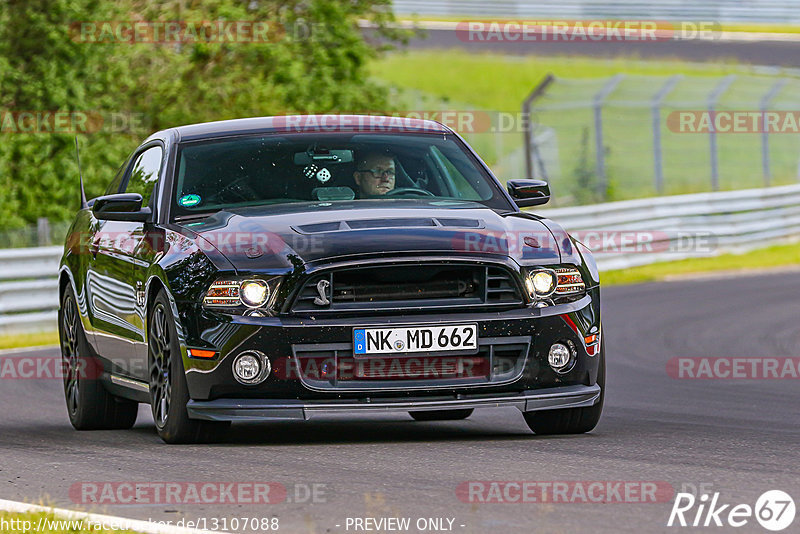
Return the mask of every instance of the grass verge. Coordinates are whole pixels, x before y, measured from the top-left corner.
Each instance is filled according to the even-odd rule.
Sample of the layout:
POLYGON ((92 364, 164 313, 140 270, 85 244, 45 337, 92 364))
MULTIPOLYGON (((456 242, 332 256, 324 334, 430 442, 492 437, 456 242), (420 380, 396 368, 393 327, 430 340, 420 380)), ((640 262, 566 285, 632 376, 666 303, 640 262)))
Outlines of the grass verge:
POLYGON ((44 332, 0 335, 0 349, 10 349, 49 345, 55 345, 59 344, 59 338, 56 330, 51 332, 44 332))
POLYGON ((743 74, 752 72, 751 68, 734 62, 701 64, 678 60, 646 61, 630 57, 608 59, 574 56, 514 56, 492 53, 477 54, 459 50, 402 51, 389 54, 371 63, 371 73, 374 77, 404 89, 415 89, 445 100, 468 103, 480 109, 503 111, 518 111, 522 102, 532 89, 538 85, 547 74, 551 73, 558 77, 572 79, 591 79, 608 78, 616 74, 662 76, 680 74, 713 78, 730 74, 743 74))
POLYGON ((736 254, 731 253, 713 257, 682 260, 671 262, 654 264, 622 270, 605 271, 601 273, 601 285, 606 286, 662 281, 690 275, 708 273, 729 274, 745 273, 749 271, 765 270, 796 266, 800 269, 800 243, 783 244, 736 254))
POLYGON ((47 513, 21 513, 0 512, 0 533, 10 533, 37 532, 37 534, 58 534, 78 532, 91 532, 95 534, 133 534, 132 531, 120 530, 108 530, 93 522, 79 519, 63 519, 47 513))

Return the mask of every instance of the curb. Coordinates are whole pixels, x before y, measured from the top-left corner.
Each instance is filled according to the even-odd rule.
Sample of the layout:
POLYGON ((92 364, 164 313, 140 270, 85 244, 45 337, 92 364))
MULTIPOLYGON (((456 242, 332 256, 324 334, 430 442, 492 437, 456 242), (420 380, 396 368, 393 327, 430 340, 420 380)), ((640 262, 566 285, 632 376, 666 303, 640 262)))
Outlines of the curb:
POLYGON ((168 525, 141 520, 137 520, 113 516, 96 514, 30 504, 14 501, 0 499, 0 511, 19 513, 48 513, 67 520, 85 520, 94 524, 98 523, 111 530, 129 530, 144 534, 218 534, 225 531, 212 532, 205 530, 193 529, 168 525))
POLYGON ((42 345, 40 346, 24 347, 4 349, 0 349, 0 355, 16 353, 23 353, 40 351, 45 350, 57 350, 60 348, 59 345, 42 345))

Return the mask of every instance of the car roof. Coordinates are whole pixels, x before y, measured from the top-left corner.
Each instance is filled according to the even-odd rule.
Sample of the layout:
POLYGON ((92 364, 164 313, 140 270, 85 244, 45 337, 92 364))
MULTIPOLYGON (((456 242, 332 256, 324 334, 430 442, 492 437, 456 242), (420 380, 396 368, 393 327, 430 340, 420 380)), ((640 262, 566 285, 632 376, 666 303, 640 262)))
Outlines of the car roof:
MULTIPOLYGON (((338 132, 365 133, 380 133, 385 134, 409 132, 418 133, 452 133, 451 129, 436 121, 405 117, 376 115, 349 115, 330 114, 326 115, 288 115, 265 117, 236 119, 180 126, 172 129, 178 136, 180 141, 189 141, 210 138, 263 133, 334 133, 338 132)), ((150 137, 161 137, 159 132, 150 137)))

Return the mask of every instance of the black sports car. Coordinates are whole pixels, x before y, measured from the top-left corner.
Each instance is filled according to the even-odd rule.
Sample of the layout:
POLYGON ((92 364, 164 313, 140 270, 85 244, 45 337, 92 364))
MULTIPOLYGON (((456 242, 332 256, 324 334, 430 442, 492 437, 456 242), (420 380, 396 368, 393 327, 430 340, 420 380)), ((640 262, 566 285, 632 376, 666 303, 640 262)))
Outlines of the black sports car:
POLYGON ((507 193, 489 169, 457 134, 437 122, 370 116, 294 116, 235 120, 178 127, 155 133, 129 156, 102 196, 82 204, 67 239, 60 271, 60 331, 65 370, 64 387, 70 421, 76 429, 130 428, 135 422, 138 403, 150 403, 158 433, 168 443, 209 441, 233 421, 303 420, 326 412, 406 412, 419 421, 465 419, 477 408, 516 406, 536 434, 588 432, 597 425, 603 406, 605 371, 597 269, 590 252, 555 223, 518 208, 547 203, 550 193, 545 181, 510 180, 507 193))

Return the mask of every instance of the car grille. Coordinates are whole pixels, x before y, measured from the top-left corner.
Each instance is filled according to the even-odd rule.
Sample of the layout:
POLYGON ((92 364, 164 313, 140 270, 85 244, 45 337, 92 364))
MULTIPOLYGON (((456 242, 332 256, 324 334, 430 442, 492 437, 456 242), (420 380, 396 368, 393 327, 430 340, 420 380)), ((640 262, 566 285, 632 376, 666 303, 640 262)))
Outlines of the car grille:
POLYGON ((296 312, 347 311, 353 310, 449 308, 461 306, 504 305, 519 305, 523 303, 517 284, 512 273, 504 267, 450 263, 372 266, 342 269, 313 276, 306 281, 296 298, 291 309, 296 312))
POLYGON ((511 337, 507 338, 479 338, 478 354, 430 355, 425 353, 372 356, 354 356, 351 344, 293 345, 293 355, 300 380, 311 389, 320 390, 397 389, 444 387, 467 387, 507 383, 518 379, 522 374, 530 345, 530 337, 511 337))
POLYGON ((475 375, 486 376, 488 359, 482 355, 477 356, 466 356, 452 357, 442 356, 415 358, 382 357, 357 360, 344 358, 343 361, 346 367, 352 369, 352 373, 340 373, 339 380, 348 380, 367 379, 382 380, 403 379, 468 378, 475 375))

